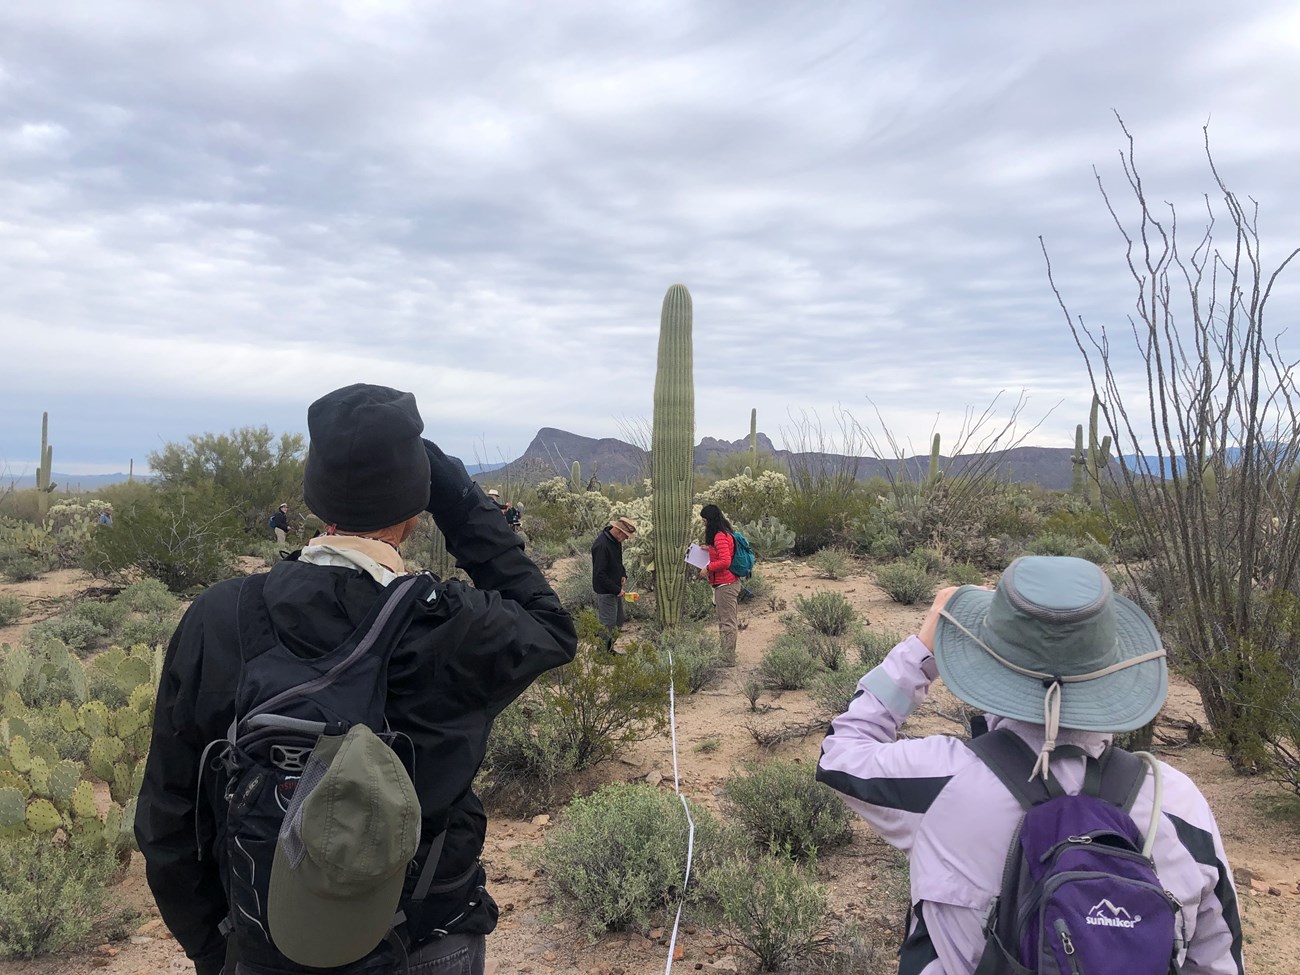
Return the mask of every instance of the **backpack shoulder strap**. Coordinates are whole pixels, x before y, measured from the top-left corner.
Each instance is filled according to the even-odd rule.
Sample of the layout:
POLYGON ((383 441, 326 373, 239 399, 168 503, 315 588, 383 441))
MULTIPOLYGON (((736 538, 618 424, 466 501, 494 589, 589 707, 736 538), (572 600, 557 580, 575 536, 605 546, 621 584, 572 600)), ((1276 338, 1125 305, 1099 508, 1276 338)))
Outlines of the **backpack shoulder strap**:
POLYGON ((1099 758, 1088 760, 1083 790, 1088 794, 1094 796, 1120 808, 1127 813, 1131 811, 1146 777, 1147 767, 1142 758, 1112 744, 1104 749, 1099 758))
POLYGON ((999 779, 1025 810, 1065 794, 1058 780, 1050 772, 1047 781, 1031 774, 1038 758, 1028 744, 1012 731, 1002 728, 979 736, 965 743, 999 779))

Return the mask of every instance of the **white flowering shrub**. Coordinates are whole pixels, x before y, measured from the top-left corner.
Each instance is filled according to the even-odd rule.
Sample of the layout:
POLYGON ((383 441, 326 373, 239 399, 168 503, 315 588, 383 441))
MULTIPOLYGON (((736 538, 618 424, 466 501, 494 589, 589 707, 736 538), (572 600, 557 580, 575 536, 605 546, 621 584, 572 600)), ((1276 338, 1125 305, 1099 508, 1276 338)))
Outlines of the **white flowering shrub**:
POLYGON ((716 504, 733 525, 757 521, 765 517, 779 514, 788 504, 791 498, 791 484, 787 476, 777 471, 765 471, 755 476, 739 476, 716 482, 696 497, 696 505, 716 504))

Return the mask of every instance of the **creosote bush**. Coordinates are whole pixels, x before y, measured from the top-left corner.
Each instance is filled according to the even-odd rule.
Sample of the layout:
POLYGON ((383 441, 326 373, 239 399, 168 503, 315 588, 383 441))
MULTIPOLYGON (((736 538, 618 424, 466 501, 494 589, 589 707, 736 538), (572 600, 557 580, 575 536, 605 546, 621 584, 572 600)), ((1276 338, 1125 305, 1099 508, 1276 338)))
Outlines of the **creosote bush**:
POLYGON ((816 881, 813 871, 785 857, 768 855, 757 859, 736 859, 708 873, 703 884, 735 941, 754 955, 762 972, 786 971, 790 964, 813 955, 827 945, 827 939, 821 935, 829 906, 827 889, 816 881))
POLYGON ((64 841, 27 834, 0 840, 0 958, 31 958, 61 950, 77 943, 90 932, 103 906, 106 884, 119 865, 111 851, 69 847, 64 841))
POLYGON ((727 661, 723 660, 716 632, 684 627, 679 627, 659 633, 654 642, 664 656, 663 664, 667 666, 669 652, 672 656, 675 693, 680 694, 692 694, 707 687, 718 679, 724 666, 734 666, 735 660, 727 661))
POLYGON ((985 574, 979 567, 969 563, 964 562, 951 565, 947 570, 946 575, 949 582, 954 585, 983 585, 985 581, 985 574))
POLYGON ((914 563, 907 561, 898 561, 880 568, 876 573, 876 583, 893 600, 905 605, 910 605, 932 598, 934 591, 934 585, 929 575, 914 563))
POLYGON ((819 577, 830 580, 840 579, 851 573, 854 567, 854 563, 852 555, 847 549, 836 546, 828 546, 811 555, 808 562, 816 571, 819 577))
POLYGON ((828 591, 819 591, 807 597, 800 596, 796 600, 796 606, 800 615, 807 625, 817 632, 829 636, 843 636, 852 630, 857 618, 856 613, 846 597, 840 593, 828 591))
POLYGON ((755 843, 772 851, 784 851, 794 858, 803 860, 851 841, 851 814, 838 795, 826 786, 815 781, 813 767, 803 763, 780 760, 747 764, 741 773, 730 776, 723 784, 724 801, 730 817, 740 825, 755 843))
MULTIPOLYGON (((537 857, 560 912, 576 919, 588 935, 594 938, 608 931, 644 928, 668 918, 682 892, 689 826, 678 796, 644 784, 618 784, 608 786, 589 796, 576 798, 564 811, 558 826, 548 834, 537 857)), ((695 895, 699 877, 705 875, 727 856, 731 843, 725 831, 705 808, 691 804, 691 814, 696 826, 693 880, 688 896, 695 895)))
POLYGON ((19 620, 23 615, 25 608, 22 600, 15 596, 7 595, 0 597, 0 626, 7 626, 19 620))
POLYGON ((858 661, 861 671, 865 672, 879 665, 892 648, 904 640, 904 635, 892 630, 867 630, 860 631, 858 638, 858 661))
POLYGON ((798 690, 806 686, 818 668, 818 664, 809 654, 802 639, 794 634, 787 633, 779 636, 765 653, 758 669, 758 676, 764 686, 772 690, 798 690))
POLYGON ((817 706, 819 717, 829 721, 837 717, 846 711, 856 692, 861 675, 857 670, 840 669, 819 673, 812 681, 809 688, 809 695, 817 706))

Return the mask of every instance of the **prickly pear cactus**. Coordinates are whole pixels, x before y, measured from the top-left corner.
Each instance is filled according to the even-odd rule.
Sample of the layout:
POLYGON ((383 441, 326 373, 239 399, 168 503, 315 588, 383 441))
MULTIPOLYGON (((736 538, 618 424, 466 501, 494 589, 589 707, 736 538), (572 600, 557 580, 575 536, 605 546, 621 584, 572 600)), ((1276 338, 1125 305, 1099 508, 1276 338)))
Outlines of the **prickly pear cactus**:
POLYGON ((70 809, 74 792, 82 779, 82 768, 79 763, 69 760, 63 760, 49 770, 49 796, 56 806, 65 810, 70 809))
POLYGON ((39 798, 34 800, 27 805, 25 818, 28 829, 39 835, 52 835, 64 822, 56 807, 47 799, 39 798))
POLYGON ((32 758, 30 748, 26 738, 21 735, 15 735, 10 740, 7 750, 7 756, 14 771, 22 775, 28 774, 32 767, 32 758))
POLYGON ((27 773, 28 780, 34 793, 38 796, 48 798, 50 797, 50 768, 45 758, 40 756, 32 756, 30 763, 30 767, 27 773))
POLYGON ((71 796, 70 809, 75 818, 84 820, 89 819, 98 819, 98 811, 95 801, 93 785, 89 781, 83 780, 76 785, 71 796))
POLYGON ((0 832, 9 831, 26 824, 26 800, 22 792, 12 786, 0 785, 0 832))

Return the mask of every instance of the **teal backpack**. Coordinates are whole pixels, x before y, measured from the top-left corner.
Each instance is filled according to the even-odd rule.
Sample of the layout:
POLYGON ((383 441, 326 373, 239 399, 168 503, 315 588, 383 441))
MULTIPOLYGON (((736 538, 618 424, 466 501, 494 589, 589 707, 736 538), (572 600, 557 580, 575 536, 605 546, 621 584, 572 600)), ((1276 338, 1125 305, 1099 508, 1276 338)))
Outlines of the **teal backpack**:
POLYGON ((755 555, 748 541, 743 534, 733 531, 732 535, 734 543, 733 558, 728 568, 731 573, 739 578, 747 578, 751 576, 755 565, 755 555))

